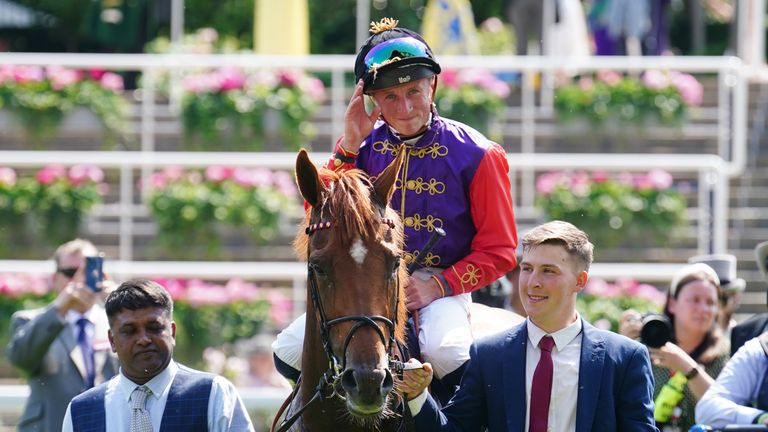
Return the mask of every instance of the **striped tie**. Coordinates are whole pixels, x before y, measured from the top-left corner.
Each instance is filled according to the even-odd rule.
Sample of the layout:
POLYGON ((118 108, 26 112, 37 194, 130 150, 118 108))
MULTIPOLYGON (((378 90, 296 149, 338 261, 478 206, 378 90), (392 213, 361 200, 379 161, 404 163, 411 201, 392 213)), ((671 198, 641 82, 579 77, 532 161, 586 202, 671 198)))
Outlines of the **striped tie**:
POLYGON ((151 420, 149 413, 145 408, 145 405, 147 396, 152 394, 152 391, 147 387, 142 385, 135 388, 131 395, 132 407, 132 415, 130 432, 153 432, 151 420))

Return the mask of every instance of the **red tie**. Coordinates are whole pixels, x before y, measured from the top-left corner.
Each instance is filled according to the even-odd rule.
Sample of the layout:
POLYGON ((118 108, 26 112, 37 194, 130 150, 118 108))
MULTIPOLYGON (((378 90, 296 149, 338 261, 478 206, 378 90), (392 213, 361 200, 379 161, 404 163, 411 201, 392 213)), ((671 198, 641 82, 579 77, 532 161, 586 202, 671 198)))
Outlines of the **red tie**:
POLYGON ((533 376, 531 391, 530 415, 529 432, 546 432, 548 425, 548 417, 553 377, 553 364, 551 353, 554 343, 552 336, 544 336, 539 343, 541 355, 533 376))

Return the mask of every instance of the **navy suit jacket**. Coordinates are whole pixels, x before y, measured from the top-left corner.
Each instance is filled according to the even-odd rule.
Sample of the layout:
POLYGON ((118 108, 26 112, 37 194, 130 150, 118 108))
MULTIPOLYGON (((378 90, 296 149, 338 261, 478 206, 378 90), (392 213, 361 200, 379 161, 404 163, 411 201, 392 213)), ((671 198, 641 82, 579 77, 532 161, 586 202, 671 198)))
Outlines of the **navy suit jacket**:
MULTIPOLYGON (((441 411, 430 395, 415 419, 416 429, 420 431, 479 431, 487 427, 489 432, 525 432, 526 406, 526 351, 528 334, 525 322, 506 331, 481 340, 472 345, 470 352, 471 357, 459 388, 447 406, 441 411)), ((649 354, 646 347, 621 335, 597 329, 582 319, 583 326, 576 423, 576 431, 658 431, 654 423, 652 398, 654 386, 649 354)))

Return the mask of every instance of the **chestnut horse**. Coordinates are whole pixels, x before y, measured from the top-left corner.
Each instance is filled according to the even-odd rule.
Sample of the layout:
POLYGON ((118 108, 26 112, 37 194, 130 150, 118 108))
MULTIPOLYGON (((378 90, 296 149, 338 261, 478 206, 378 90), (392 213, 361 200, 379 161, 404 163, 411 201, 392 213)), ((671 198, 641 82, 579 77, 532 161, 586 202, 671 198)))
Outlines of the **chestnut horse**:
MULTIPOLYGON (((400 153, 374 180, 358 169, 338 173, 325 170, 320 174, 303 149, 296 160, 296 177, 300 192, 310 206, 303 225, 294 242, 297 255, 308 262, 306 323, 302 359, 302 375, 292 395, 280 430, 341 431, 403 431, 408 423, 404 417, 401 398, 394 390, 393 371, 401 364, 396 353, 404 338, 406 317, 404 289, 407 278, 405 263, 401 263, 403 231, 398 214, 388 206, 393 193, 404 152, 400 153)), ((521 321, 521 317, 502 310, 490 315, 485 310, 477 317, 490 316, 497 331, 521 321)), ((490 333, 489 329, 478 329, 478 333, 490 333)))

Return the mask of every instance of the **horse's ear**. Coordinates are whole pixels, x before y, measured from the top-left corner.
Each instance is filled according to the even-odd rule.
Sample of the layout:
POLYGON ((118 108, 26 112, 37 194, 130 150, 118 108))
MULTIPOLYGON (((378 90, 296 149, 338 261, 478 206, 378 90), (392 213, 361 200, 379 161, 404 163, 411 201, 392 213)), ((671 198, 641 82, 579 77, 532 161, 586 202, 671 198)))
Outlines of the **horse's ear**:
POLYGON ((297 184, 301 194, 308 204, 315 208, 320 201, 321 193, 325 188, 319 176, 318 171, 314 164, 309 158, 308 154, 305 149, 301 149, 297 157, 295 171, 297 184))
POLYGON ((373 184, 374 190, 381 203, 387 205, 390 201, 394 192, 396 180, 402 164, 406 150, 404 145, 401 145, 396 157, 377 177, 373 184))

